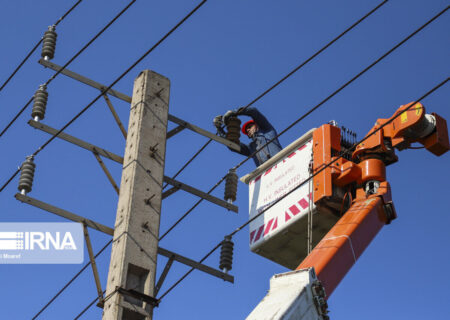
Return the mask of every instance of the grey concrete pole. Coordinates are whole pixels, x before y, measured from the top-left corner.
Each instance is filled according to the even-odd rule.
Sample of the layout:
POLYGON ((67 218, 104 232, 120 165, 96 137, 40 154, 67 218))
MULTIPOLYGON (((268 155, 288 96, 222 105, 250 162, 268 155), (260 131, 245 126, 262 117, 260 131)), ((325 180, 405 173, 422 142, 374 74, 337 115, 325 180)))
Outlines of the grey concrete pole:
POLYGON ((103 315, 103 320, 148 320, 152 319, 152 306, 146 302, 145 296, 153 297, 154 291, 160 218, 162 188, 164 171, 170 84, 168 79, 150 70, 144 70, 135 80, 132 99, 127 138, 116 218, 114 235, 103 315), (140 297, 136 292, 146 295, 140 297))

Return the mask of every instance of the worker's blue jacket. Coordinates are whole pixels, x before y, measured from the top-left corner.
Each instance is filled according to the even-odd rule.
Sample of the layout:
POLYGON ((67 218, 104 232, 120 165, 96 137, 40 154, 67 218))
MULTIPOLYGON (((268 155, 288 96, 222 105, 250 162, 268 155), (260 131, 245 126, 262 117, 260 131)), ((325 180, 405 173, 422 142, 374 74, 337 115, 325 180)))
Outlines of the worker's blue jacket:
MULTIPOLYGON (((241 142, 240 145, 240 154, 247 156, 252 155, 255 151, 260 149, 263 146, 270 141, 275 138, 275 140, 263 148, 252 157, 257 167, 278 153, 282 148, 278 140, 276 131, 263 114, 259 112, 255 107, 249 107, 237 114, 242 115, 246 115, 250 117, 255 121, 259 128, 252 138, 251 137, 252 141, 247 145, 241 142)), ((237 152, 231 148, 230 150, 237 152)))

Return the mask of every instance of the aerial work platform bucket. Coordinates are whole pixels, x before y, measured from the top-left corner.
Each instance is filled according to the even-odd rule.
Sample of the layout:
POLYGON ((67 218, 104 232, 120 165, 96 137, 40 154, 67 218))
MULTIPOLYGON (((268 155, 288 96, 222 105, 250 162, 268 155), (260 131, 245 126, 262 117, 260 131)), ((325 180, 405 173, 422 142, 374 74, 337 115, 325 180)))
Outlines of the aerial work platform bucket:
POLYGON ((339 217, 327 211, 319 210, 313 202, 312 180, 303 184, 310 176, 313 157, 313 133, 315 129, 311 130, 282 150, 276 155, 250 173, 241 178, 241 181, 249 185, 249 218, 252 219, 267 208, 269 208, 250 223, 250 250, 256 253, 290 269, 295 269, 307 255, 308 212, 313 211, 313 229, 312 238, 314 247, 336 222, 339 217))

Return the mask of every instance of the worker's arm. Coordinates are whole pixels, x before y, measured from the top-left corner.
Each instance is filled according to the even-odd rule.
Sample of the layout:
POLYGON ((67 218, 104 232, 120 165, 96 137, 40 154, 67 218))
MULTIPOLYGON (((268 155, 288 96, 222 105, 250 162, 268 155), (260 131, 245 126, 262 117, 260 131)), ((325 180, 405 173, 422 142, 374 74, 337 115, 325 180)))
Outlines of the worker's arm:
POLYGON ((273 127, 267 119, 257 108, 253 107, 250 107, 246 108, 240 108, 236 110, 236 114, 239 115, 245 115, 251 117, 256 123, 259 127, 261 129, 265 131, 273 129, 273 127))

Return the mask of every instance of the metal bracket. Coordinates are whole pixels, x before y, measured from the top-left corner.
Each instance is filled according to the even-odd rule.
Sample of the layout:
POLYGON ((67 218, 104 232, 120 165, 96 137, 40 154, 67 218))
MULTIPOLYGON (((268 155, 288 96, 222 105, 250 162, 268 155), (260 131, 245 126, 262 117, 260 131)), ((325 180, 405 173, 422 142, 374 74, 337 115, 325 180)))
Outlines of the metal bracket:
POLYGON ((118 195, 120 192, 120 190, 113 178, 111 174, 102 160, 97 151, 93 152, 93 153, 95 157, 105 174, 113 187, 117 193, 118 195))
POLYGON ((83 223, 83 230, 90 261, 93 273, 96 286, 98 295, 98 301, 97 306, 101 308, 105 307, 104 306, 104 301, 103 292, 97 267, 95 260, 95 258, 92 247, 86 223, 83 223))
POLYGON ((166 139, 168 139, 172 137, 178 133, 185 129, 185 127, 184 127, 180 125, 176 127, 168 132, 167 131, 166 139))
MULTIPOLYGON (((174 116, 169 114, 168 120, 199 134, 216 141, 236 151, 240 151, 240 146, 237 144, 192 124, 178 118, 174 116)), ((60 72, 67 76, 83 83, 87 85, 102 91, 106 89, 107 86, 97 82, 65 68, 60 72)), ((131 97, 127 95, 111 89, 106 92, 113 96, 126 102, 131 103, 131 97)), ((47 61, 43 59, 39 59, 39 63, 45 67, 49 68, 53 70, 58 71, 62 69, 62 67, 54 63, 47 61)), ((172 136, 176 133, 172 133, 171 137, 172 136)))
POLYGON ((162 272, 154 289, 154 294, 156 297, 158 293, 161 288, 164 281, 172 265, 174 260, 174 256, 171 256, 168 260, 162 272))
MULTIPOLYGON (((164 176, 164 182, 171 184, 175 188, 180 189, 197 196, 202 198, 215 204, 223 207, 234 212, 238 213, 238 207, 218 198, 190 186, 166 176, 164 176)), ((176 192, 171 189, 166 192, 176 192)))
POLYGON ((43 202, 31 197, 18 193, 14 195, 16 199, 24 203, 26 203, 41 209, 62 217, 75 222, 85 223, 89 227, 96 230, 112 236, 114 233, 114 229, 101 224, 94 221, 75 214, 65 210, 43 202))
POLYGON ((118 115, 107 94, 103 94, 103 96, 114 118, 125 139, 127 138, 127 132, 122 123, 118 115))
POLYGON ((118 293, 129 296, 152 305, 153 307, 157 307, 159 303, 159 301, 153 297, 150 296, 137 291, 132 289, 126 289, 119 287, 116 288, 116 289, 118 293))

